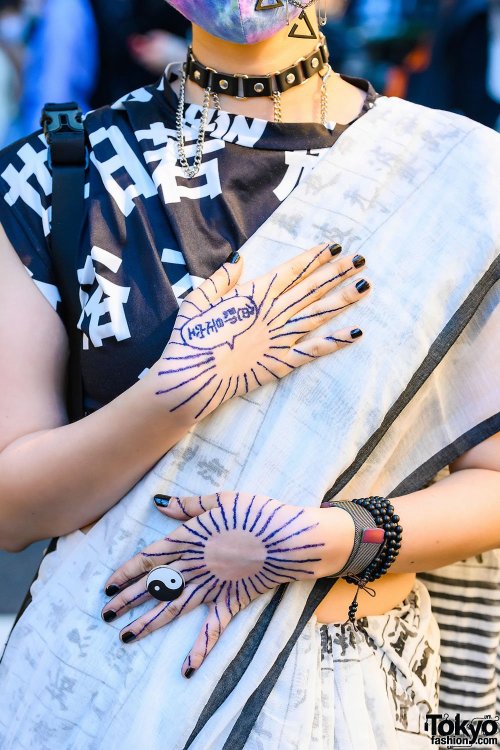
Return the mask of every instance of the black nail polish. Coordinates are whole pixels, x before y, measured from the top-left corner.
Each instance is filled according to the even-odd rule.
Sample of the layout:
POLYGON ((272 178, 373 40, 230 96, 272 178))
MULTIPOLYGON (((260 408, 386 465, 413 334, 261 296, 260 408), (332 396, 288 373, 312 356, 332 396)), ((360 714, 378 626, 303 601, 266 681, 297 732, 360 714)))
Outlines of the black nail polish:
POLYGON ((364 292, 370 288, 370 284, 364 279, 363 279, 359 281, 355 284, 357 291, 360 293, 364 292))
POLYGON ((106 596, 112 596, 116 594, 120 590, 118 585, 112 584, 105 589, 106 596))
POLYGON ((329 245, 329 249, 332 256, 335 256, 341 253, 342 249, 341 245, 337 243, 333 243, 329 245))
POLYGON ((185 676, 186 678, 190 678, 194 672, 195 670, 194 668, 190 667, 185 671, 185 676))
POLYGON ((226 263, 235 263, 239 261, 241 256, 240 255, 237 251, 233 251, 228 257, 225 262, 226 263))
POLYGON ((350 331, 352 339, 353 338, 357 338, 363 335, 363 333, 361 329, 357 328, 350 331))
POLYGON ((162 507, 168 507, 171 497, 172 496, 161 495, 163 494, 158 494, 154 496, 154 501, 157 506, 162 507))
POLYGON ((132 641, 136 638, 135 634, 129 631, 127 631, 121 638, 121 639, 124 643, 128 643, 132 641))
POLYGON ((105 622, 110 622, 116 618, 116 613, 110 610, 108 610, 102 615, 105 622))
POLYGON ((356 255, 353 259, 353 266, 357 268, 358 268, 364 265, 366 261, 364 257, 360 255, 356 255))

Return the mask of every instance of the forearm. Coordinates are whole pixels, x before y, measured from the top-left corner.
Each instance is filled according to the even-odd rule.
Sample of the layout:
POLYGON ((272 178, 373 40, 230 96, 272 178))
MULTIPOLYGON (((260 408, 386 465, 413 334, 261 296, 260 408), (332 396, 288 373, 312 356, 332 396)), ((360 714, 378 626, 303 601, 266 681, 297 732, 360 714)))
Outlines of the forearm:
POLYGON ((135 485, 142 476, 174 445, 189 431, 191 424, 179 418, 178 412, 170 413, 155 392, 152 377, 137 383, 107 405, 80 421, 25 436, 12 443, 0 453, 0 548, 16 551, 39 539, 63 535, 97 520, 135 485))
POLYGON ((402 545, 397 558, 390 568, 390 572, 397 573, 427 571, 459 561, 488 550, 500 547, 500 472, 488 469, 470 468, 455 472, 425 489, 391 500, 403 529, 402 545))
MULTIPOLYGON (((435 569, 500 546, 500 471, 478 468, 470 468, 454 472, 427 488, 391 500, 403 530, 401 547, 398 556, 390 568, 389 573, 414 573, 435 569)), ((325 508, 321 511, 328 514, 322 522, 324 534, 329 541, 327 555, 331 561, 338 561, 341 550, 341 563, 336 570, 343 568, 351 552, 353 535, 351 530, 344 525, 331 533, 332 522, 331 514, 340 512, 347 516, 347 512, 334 508, 325 508), (350 545, 346 554, 346 535, 350 545)), ((339 515, 333 518, 334 525, 339 515)))

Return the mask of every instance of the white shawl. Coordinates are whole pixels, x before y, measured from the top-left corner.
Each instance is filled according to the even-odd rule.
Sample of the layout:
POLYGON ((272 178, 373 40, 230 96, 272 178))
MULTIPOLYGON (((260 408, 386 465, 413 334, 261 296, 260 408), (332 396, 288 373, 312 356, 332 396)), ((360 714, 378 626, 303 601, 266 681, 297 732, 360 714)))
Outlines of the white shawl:
MULTIPOLYGON (((200 669, 188 681, 180 675, 181 663, 197 636, 206 611, 199 607, 135 644, 123 645, 116 636, 126 619, 106 625, 99 615, 107 599, 102 586, 113 571, 142 548, 172 531, 179 524, 159 514, 151 502, 154 494, 192 495, 232 489, 263 493, 292 504, 317 507, 331 486, 338 498, 404 494, 423 486, 442 466, 499 429, 498 297, 500 213, 495 207, 500 169, 499 138, 495 133, 467 118, 414 105, 399 99, 381 97, 374 108, 348 128, 284 202, 241 249, 245 264, 242 281, 260 275, 325 238, 341 242, 346 252, 362 251, 373 287, 371 296, 319 329, 325 334, 351 321, 362 328, 365 336, 357 345, 305 365, 281 380, 228 402, 196 426, 113 508, 85 535, 78 531, 61 539, 57 550, 45 559, 28 608, 13 633, 0 667, 0 743, 5 750, 36 746, 41 721, 50 740, 47 746, 80 750, 149 748, 234 750, 243 747, 264 699, 313 611, 335 581, 294 582, 262 596, 235 617, 200 669)), ((128 613, 131 622, 150 608, 150 603, 128 613)))

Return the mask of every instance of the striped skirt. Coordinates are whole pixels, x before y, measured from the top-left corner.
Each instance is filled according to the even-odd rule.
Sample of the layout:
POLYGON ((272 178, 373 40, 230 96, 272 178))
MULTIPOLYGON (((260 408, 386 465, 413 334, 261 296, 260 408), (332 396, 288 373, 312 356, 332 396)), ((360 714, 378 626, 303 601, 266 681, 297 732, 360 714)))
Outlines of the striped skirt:
POLYGON ((440 627, 442 669, 439 687, 439 712, 453 714, 459 712, 463 718, 469 718, 498 715, 500 711, 500 549, 487 551, 471 558, 428 572, 416 574, 425 584, 431 596, 432 610, 440 627))
POLYGON ((399 605, 382 615, 367 616, 357 620, 357 632, 348 624, 320 624, 314 615, 305 629, 267 701, 245 746, 245 750, 395 750, 427 750, 432 747, 430 731, 426 727, 426 714, 436 712, 438 704, 438 683, 440 671, 440 634, 426 586, 418 578, 408 595, 399 605))

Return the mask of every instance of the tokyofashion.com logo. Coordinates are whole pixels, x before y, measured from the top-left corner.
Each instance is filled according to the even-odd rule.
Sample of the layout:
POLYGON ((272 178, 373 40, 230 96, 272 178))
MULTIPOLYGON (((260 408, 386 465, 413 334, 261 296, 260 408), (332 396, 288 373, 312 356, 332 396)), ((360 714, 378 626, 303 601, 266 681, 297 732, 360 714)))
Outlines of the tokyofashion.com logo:
POLYGON ((443 714, 428 714, 426 718, 425 729, 431 732, 433 745, 438 745, 450 748, 465 747, 494 746, 498 745, 498 734, 500 730, 500 717, 487 715, 482 718, 462 719, 459 713, 452 717, 445 713, 443 714))

